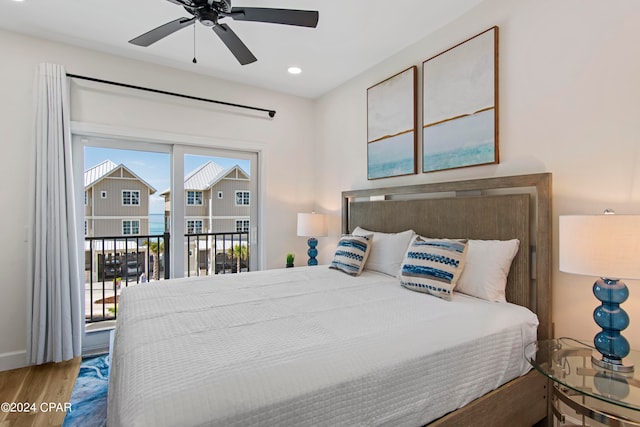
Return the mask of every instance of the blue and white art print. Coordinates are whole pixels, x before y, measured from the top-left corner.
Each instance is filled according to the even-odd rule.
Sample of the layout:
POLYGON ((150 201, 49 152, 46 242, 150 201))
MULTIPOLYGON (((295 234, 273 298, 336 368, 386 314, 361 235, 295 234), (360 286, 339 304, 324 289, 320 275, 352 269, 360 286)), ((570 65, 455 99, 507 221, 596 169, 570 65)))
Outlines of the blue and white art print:
POLYGON ((416 85, 417 68, 414 66, 375 85, 367 90, 368 131, 367 136, 368 147, 367 152, 367 158, 368 179, 376 179, 417 173, 416 85))
POLYGON ((423 62, 423 172, 429 172, 478 165, 498 163, 498 112, 497 108, 498 82, 498 64, 497 59, 498 37, 498 27, 493 27, 423 62))

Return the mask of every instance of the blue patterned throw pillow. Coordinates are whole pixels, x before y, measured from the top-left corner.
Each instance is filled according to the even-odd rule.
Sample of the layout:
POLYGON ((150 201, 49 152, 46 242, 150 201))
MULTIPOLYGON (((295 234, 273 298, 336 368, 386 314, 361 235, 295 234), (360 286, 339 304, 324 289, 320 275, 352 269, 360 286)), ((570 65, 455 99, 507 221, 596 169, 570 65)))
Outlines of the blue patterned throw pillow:
POLYGON ((450 300, 457 281, 461 274, 464 266, 468 245, 468 240, 429 239, 419 236, 415 236, 410 244, 401 267, 400 278, 401 285, 411 290, 431 294, 446 300, 450 300))
POLYGON ((347 235, 342 237, 338 243, 334 256, 334 258, 329 267, 335 269, 342 271, 353 276, 359 275, 362 271, 370 251, 371 247, 372 234, 361 236, 347 235))

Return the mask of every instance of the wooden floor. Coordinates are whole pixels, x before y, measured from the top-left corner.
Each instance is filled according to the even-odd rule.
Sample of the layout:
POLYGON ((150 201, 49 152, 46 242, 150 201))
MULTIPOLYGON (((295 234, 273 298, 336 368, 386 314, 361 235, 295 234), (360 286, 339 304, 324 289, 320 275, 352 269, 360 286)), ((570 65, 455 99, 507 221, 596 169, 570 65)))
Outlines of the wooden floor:
POLYGON ((62 425, 65 416, 64 405, 68 404, 79 370, 81 358, 79 357, 69 361, 55 364, 53 363, 0 372, 0 402, 3 406, 0 412, 0 427, 46 427, 62 425), (13 404, 13 411, 24 411, 22 412, 6 412, 5 403, 13 404), (35 406, 36 412, 31 411, 35 406))

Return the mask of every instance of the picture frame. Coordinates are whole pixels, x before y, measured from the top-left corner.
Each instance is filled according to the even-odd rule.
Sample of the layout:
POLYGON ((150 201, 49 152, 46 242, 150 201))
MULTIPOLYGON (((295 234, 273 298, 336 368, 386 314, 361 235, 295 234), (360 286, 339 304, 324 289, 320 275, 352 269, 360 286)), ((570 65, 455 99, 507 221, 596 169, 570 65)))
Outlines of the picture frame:
POLYGON ((423 173, 466 167, 499 163, 498 100, 498 27, 494 26, 430 58, 423 62, 423 118, 422 169, 423 173))
POLYGON ((413 174, 417 174, 417 66, 412 66, 386 79, 367 89, 367 178, 371 180, 413 174))

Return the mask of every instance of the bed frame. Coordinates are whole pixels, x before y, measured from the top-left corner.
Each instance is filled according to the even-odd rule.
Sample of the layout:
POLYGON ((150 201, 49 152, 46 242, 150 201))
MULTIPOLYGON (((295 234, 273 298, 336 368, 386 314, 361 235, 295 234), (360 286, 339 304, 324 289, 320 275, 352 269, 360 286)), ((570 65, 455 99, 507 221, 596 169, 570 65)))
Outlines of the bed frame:
MULTIPOLYGON (((520 248, 514 260, 509 274, 506 293, 507 301, 530 308, 539 317, 538 339, 547 339, 553 336, 551 317, 551 173, 536 174, 418 185, 348 191, 342 193, 342 233, 349 233, 357 226, 382 232, 397 232, 412 229, 419 234, 434 238, 509 239, 520 239, 520 248)), ((546 379, 535 372, 529 372, 463 407, 429 424, 430 427, 454 426, 493 427, 497 426, 524 427, 546 423, 548 404, 546 379)))

